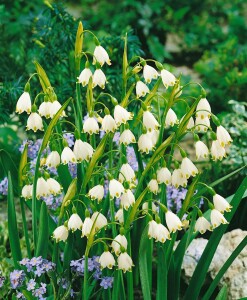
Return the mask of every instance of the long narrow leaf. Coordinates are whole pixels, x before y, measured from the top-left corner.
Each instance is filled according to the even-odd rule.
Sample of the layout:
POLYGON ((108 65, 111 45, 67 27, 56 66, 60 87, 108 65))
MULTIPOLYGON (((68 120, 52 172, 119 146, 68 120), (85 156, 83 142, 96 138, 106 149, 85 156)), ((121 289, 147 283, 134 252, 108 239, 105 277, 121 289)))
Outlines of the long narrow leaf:
POLYGON ((45 202, 43 201, 41 206, 39 222, 39 233, 36 251, 36 257, 41 256, 46 259, 48 246, 49 236, 49 223, 47 207, 45 202))
MULTIPOLYGON (((226 283, 221 289, 217 296, 215 300, 227 300, 228 292, 226 283)), ((244 300, 243 298, 242 300, 244 300)))

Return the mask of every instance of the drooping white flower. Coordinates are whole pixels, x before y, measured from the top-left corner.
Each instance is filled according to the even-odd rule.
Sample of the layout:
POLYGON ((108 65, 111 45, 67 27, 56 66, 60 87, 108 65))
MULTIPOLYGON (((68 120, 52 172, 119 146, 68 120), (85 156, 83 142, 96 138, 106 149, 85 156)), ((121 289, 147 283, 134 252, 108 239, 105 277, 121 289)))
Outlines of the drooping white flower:
POLYGON ((123 209, 122 208, 118 210, 115 215, 115 220, 119 222, 121 224, 125 223, 124 222, 124 216, 123 209))
POLYGON ((125 236, 120 234, 118 235, 117 235, 114 239, 111 244, 111 246, 113 249, 113 250, 117 256, 119 255, 121 251, 120 252, 121 245, 126 251, 127 249, 127 240, 125 236))
POLYGON ((99 261, 101 268, 102 269, 103 269, 107 267, 107 268, 112 269, 113 266, 115 266, 115 260, 112 254, 108 251, 104 251, 101 256, 100 255, 99 261))
MULTIPOLYGON (((149 203, 148 202, 144 202, 142 206, 142 210, 143 212, 141 213, 146 214, 148 213, 149 206, 149 203)), ((155 214, 157 212, 157 208, 158 209, 156 205, 152 202, 151 206, 152 208, 152 212, 155 214)))
POLYGON ((148 188, 152 193, 157 194, 159 190, 159 188, 158 183, 156 179, 151 179, 151 180, 148 184, 148 188))
POLYGON ((68 223, 68 229, 71 230, 73 231, 71 232, 75 232, 77 230, 82 230, 83 224, 82 220, 81 219, 77 213, 73 213, 70 217, 68 223))
MULTIPOLYGON (((62 105, 56 100, 57 101, 52 102, 52 103, 50 107, 50 117, 53 118, 57 112, 58 112, 62 105)), ((65 116, 65 113, 64 110, 61 114, 61 116, 65 116)))
POLYGON ((148 137, 152 140, 153 146, 154 148, 158 140, 159 136, 159 130, 153 130, 148 132, 147 133, 147 137, 148 137))
POLYGON ((125 180, 126 181, 130 183, 135 181, 136 180, 136 176, 134 171, 131 166, 127 163, 126 163, 122 165, 120 169, 119 178, 119 180, 122 184, 125 180))
POLYGON ((152 80, 153 79, 157 79, 159 75, 156 69, 146 64, 143 69, 143 76, 145 80, 146 83, 150 83, 152 80))
POLYGON ((115 121, 111 115, 107 114, 106 114, 103 119, 102 122, 102 130, 103 130, 107 133, 112 132, 114 133, 117 129, 117 125, 115 121))
POLYGON ((174 86, 176 82, 176 79, 174 75, 168 71, 164 69, 162 70, 161 71, 161 75, 162 81, 165 87, 168 88, 170 86, 174 86))
POLYGON ((165 214, 166 223, 168 228, 170 232, 176 232, 177 230, 181 230, 183 226, 182 222, 181 221, 177 215, 172 212, 168 210, 165 214))
POLYGON ((132 266, 134 266, 133 262, 131 258, 127 253, 128 252, 123 252, 125 253, 121 253, 118 258, 118 269, 123 270, 124 274, 127 270, 128 271, 130 272, 132 268, 132 266))
POLYGON ((93 155, 94 151, 93 147, 88 143, 86 142, 84 142, 79 139, 78 138, 75 142, 74 146, 73 151, 78 162, 82 162, 84 160, 89 161, 93 155))
POLYGON ((139 137, 138 142, 138 148, 140 152, 148 154, 152 149, 153 151, 154 145, 152 139, 148 133, 144 133, 146 134, 143 134, 139 137))
POLYGON ((143 97, 148 93, 150 92, 149 89, 146 84, 139 80, 136 84, 136 92, 137 98, 143 97))
POLYGON ((96 232, 100 230, 102 228, 107 226, 107 221, 106 217, 102 214, 98 212, 94 212, 92 216, 91 217, 92 222, 93 220, 94 225, 94 229, 96 232))
POLYGON ((109 65, 111 65, 111 60, 110 62, 109 56, 106 50, 100 45, 99 45, 95 47, 94 54, 94 60, 93 64, 97 63, 96 62, 95 60, 97 60, 101 66, 102 67, 106 62, 109 65))
POLYGON ((99 133, 99 127, 98 123, 95 118, 91 117, 90 117, 86 119, 83 125, 83 129, 84 133, 89 133, 90 135, 99 133))
POLYGON ((195 224, 195 231, 197 231, 201 233, 202 234, 204 234, 207 230, 210 231, 211 231, 211 225, 209 221, 205 218, 202 216, 198 218, 195 224))
POLYGON ((163 167, 161 169, 157 170, 157 181, 159 184, 164 183, 167 185, 171 184, 171 177, 172 179, 171 172, 167 169, 169 168, 163 167))
POLYGON ((120 202, 121 206, 122 207, 126 210, 135 203, 135 197, 131 190, 129 189, 128 189, 124 191, 120 198, 120 202))
POLYGON ((68 164, 69 162, 76 163, 76 157, 72 150, 68 147, 65 147, 62 152, 61 156, 61 160, 62 164, 68 164))
POLYGON ((47 181, 48 188, 50 193, 54 195, 57 195, 61 193, 62 189, 61 185, 54 179, 52 178, 48 178, 47 181))
POLYGON ((60 156, 58 152, 57 151, 54 151, 50 152, 50 153, 46 159, 46 164, 45 162, 46 166, 47 166, 51 168, 54 167, 56 168, 60 163, 60 156))
POLYGON ((209 119, 211 115, 211 108, 209 103, 206 98, 202 98, 199 102, 196 108, 196 117, 202 119, 207 118, 209 119))
POLYGON ((160 126, 160 125, 153 115, 150 111, 144 111, 143 116, 143 124, 148 131, 157 130, 160 126))
POLYGON ((148 227, 149 225, 148 230, 148 235, 149 239, 154 238, 156 239, 157 235, 157 225, 158 225, 156 221, 152 220, 150 222, 149 220, 148 227))
POLYGON ((135 137, 132 132, 128 129, 127 129, 125 130, 124 130, 120 136, 119 141, 121 145, 121 143, 124 144, 126 146, 130 144, 131 143, 135 143, 136 141, 135 137))
POLYGON ((68 228, 66 226, 62 225, 58 227, 54 230, 53 234, 53 238, 54 238, 56 242, 62 241, 65 242, 67 240, 68 236, 68 228))
MULTIPOLYGON (((187 124, 186 129, 188 130, 194 127, 195 125, 195 123, 193 117, 190 117, 190 118, 187 124)), ((181 118, 180 122, 182 122, 185 116, 185 115, 181 118)))
POLYGON ((49 190, 49 187, 46 180, 42 177, 39 177, 37 181, 37 184, 36 195, 38 199, 41 197, 45 197, 50 194, 49 190))
POLYGON ((156 229, 156 238, 155 236, 156 242, 160 241, 159 242, 163 243, 168 239, 170 239, 170 234, 166 227, 163 224, 159 223, 158 222, 156 229))
POLYGON ((123 187, 122 183, 121 183, 115 179, 111 179, 109 185, 109 189, 110 197, 112 198, 117 197, 115 198, 119 198, 124 191, 124 187, 123 187))
POLYGON ((224 147, 232 142, 231 136, 230 135, 226 129, 224 127, 220 125, 221 126, 218 126, 216 131, 217 139, 222 147, 224 147))
POLYGON ((223 197, 218 194, 215 194, 213 197, 213 201, 215 209, 221 212, 222 214, 225 211, 230 212, 232 207, 223 197))
POLYGON ((45 117, 46 119, 50 118, 50 112, 52 104, 52 103, 48 101, 49 102, 42 102, 40 105, 38 110, 39 114, 41 117, 45 117))
POLYGON ((201 157, 205 158, 208 157, 209 153, 209 150, 207 146, 201 141, 197 141, 195 144, 196 155, 196 159, 199 159, 201 157))
POLYGON ((197 175, 198 173, 198 169, 196 167, 188 157, 184 157, 182 160, 181 167, 182 172, 184 176, 188 179, 190 176, 194 176, 193 177, 197 175))
POLYGON ((116 105, 114 109, 114 118, 117 125, 120 126, 122 124, 126 124, 126 122, 133 119, 133 114, 127 111, 126 109, 119 105, 116 105))
POLYGON ((96 198, 99 203, 103 198, 104 196, 104 186, 102 185, 97 185, 95 186, 89 190, 88 195, 92 200, 96 200, 96 198))
POLYGON ((93 221, 90 219, 92 218, 86 217, 83 224, 82 231, 82 237, 86 236, 88 238, 91 232, 93 225, 93 221))
POLYGON ((221 224, 228 224, 227 220, 224 218, 223 214, 221 214, 218 210, 214 209, 213 210, 212 208, 210 217, 211 219, 212 227, 215 228, 219 226, 221 224))
POLYGON ((27 123, 27 130, 33 130, 35 132, 38 130, 44 131, 42 119, 38 113, 34 112, 33 113, 32 112, 28 118, 27 123))
POLYGON ((100 69, 96 69, 93 75, 93 88, 97 86, 97 85, 103 89, 105 88, 106 81, 106 77, 102 70, 100 69))
POLYGON ((28 113, 29 115, 31 112, 31 104, 32 106, 31 101, 30 94, 27 92, 23 92, 23 93, 18 100, 16 106, 16 112, 20 114, 24 112, 24 111, 28 113))
POLYGON ((187 180, 185 176, 184 177, 183 173, 181 169, 175 169, 172 174, 172 185, 176 188, 180 187, 178 186, 186 187, 187 185, 187 180))
POLYGON ((21 194, 24 199, 25 197, 26 201, 27 199, 31 199, 32 198, 32 194, 33 186, 31 183, 31 185, 27 185, 23 186, 21 194))
POLYGON ((91 68, 85 68, 80 74, 78 78, 79 83, 81 83, 84 88, 89 82, 90 78, 90 77, 94 76, 93 75, 90 69, 91 68))
POLYGON ((167 127, 171 126, 172 127, 179 122, 179 121, 175 112, 170 108, 167 113, 165 121, 166 128, 167 127))
POLYGON ((212 140, 211 151, 212 158, 214 161, 219 160, 221 161, 226 155, 226 153, 225 148, 221 146, 219 141, 218 140, 214 140, 213 142, 212 140))
POLYGON ((197 116, 195 123, 196 127, 195 128, 196 131, 203 132, 207 132, 208 128, 210 128, 210 120, 209 118, 205 118, 201 119, 200 117, 198 118, 197 116))

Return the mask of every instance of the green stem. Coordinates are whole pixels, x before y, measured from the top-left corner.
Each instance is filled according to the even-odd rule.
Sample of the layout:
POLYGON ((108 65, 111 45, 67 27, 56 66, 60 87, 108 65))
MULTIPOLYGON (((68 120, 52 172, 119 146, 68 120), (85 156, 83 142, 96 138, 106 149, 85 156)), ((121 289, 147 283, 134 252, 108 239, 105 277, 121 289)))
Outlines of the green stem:
MULTIPOLYGON (((128 300, 132 300, 134 299, 134 295, 133 290, 134 292, 133 285, 133 274, 132 272, 128 272, 127 275, 127 286, 128 296, 128 300)), ((131 240, 130 231, 128 231, 127 235, 128 247, 128 251, 130 256, 132 256, 131 253, 131 240)))
POLYGON ((88 256, 85 252, 84 271, 84 277, 83 292, 83 298, 81 299, 86 300, 88 299, 87 295, 87 291, 88 281, 87 283, 88 277, 88 256))

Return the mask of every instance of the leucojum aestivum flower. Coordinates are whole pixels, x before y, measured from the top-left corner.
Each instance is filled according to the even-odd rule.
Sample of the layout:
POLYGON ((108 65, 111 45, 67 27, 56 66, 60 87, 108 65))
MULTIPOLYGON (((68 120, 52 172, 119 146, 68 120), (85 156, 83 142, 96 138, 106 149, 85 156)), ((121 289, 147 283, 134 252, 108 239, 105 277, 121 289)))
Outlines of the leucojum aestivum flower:
POLYGON ((32 240, 27 242, 29 257, 20 259, 10 277, 12 287, 20 299, 30 295, 43 299, 72 299, 134 299, 134 289, 142 289, 146 299, 153 272, 157 270, 157 287, 154 283, 158 299, 167 299, 167 275, 170 265, 174 263, 174 244, 179 233, 179 238, 188 233, 212 231, 219 226, 227 223, 226 215, 231 209, 231 205, 211 187, 203 181, 202 170, 197 166, 198 161, 222 160, 226 155, 226 150, 231 141, 230 135, 211 111, 210 102, 203 88, 199 84, 197 97, 183 96, 190 83, 180 86, 181 77, 176 77, 158 61, 136 57, 128 61, 126 36, 123 56, 122 95, 118 100, 114 94, 103 92, 108 83, 105 70, 112 67, 111 56, 92 32, 85 30, 80 22, 75 43, 75 94, 62 105, 53 88, 44 69, 35 61, 36 71, 27 82, 23 93, 17 102, 16 110, 17 114, 27 114, 27 131, 40 134, 37 142, 25 142, 21 148, 22 156, 20 171, 20 195, 32 211, 32 240), (194 139, 195 156, 190 157, 184 147, 186 138, 194 139), (92 53, 83 48, 83 39, 92 37, 96 47, 92 53), (32 80, 35 76, 39 79, 42 91, 34 96, 32 90, 32 80), (186 108, 182 117, 176 114, 176 108, 182 101, 186 108), (145 271, 149 272, 148 282, 143 279, 145 271), (153 255, 157 257, 156 262, 152 260, 153 255))

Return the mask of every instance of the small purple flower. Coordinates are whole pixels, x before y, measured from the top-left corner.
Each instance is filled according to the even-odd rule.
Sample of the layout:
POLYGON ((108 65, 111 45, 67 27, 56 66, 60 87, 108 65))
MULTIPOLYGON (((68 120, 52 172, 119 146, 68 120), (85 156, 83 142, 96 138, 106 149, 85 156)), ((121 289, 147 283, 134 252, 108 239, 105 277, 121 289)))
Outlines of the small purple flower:
POLYGON ((121 132, 115 132, 113 139, 114 142, 118 145, 119 145, 120 133, 121 132))
POLYGON ((0 180, 0 194, 4 195, 6 196, 8 192, 8 180, 6 176, 1 182, 0 180))
POLYGON ((100 286, 104 288, 105 289, 112 288, 114 278, 112 277, 102 277, 100 284, 100 286))
POLYGON ((25 274, 23 270, 14 270, 14 271, 10 273, 10 280, 11 286, 14 290, 15 289, 19 288, 22 284, 25 278, 25 274))
POLYGON ((74 135, 71 133, 63 133, 63 136, 64 138, 67 142, 69 147, 72 147, 74 144, 74 135))
POLYGON ((77 164, 76 164, 69 162, 68 165, 69 171, 73 179, 74 178, 77 176, 77 164))
POLYGON ((33 266, 37 266, 41 264, 42 262, 42 257, 40 256, 38 257, 34 257, 30 260, 30 264, 33 266))
POLYGON ((133 147, 128 146, 126 149, 127 159, 129 164, 132 168, 134 171, 138 171, 138 164, 134 149, 133 147))
POLYGON ((34 279, 30 279, 28 283, 27 284, 27 290, 30 291, 35 289, 36 283, 34 279))
POLYGON ((18 300, 19 299, 26 299, 24 295, 20 292, 17 292, 16 296, 18 300))

